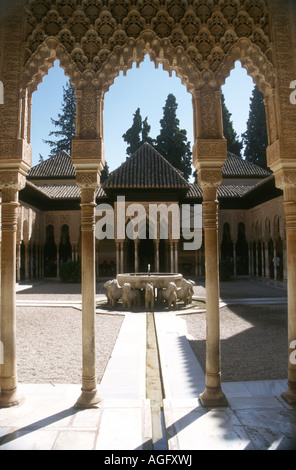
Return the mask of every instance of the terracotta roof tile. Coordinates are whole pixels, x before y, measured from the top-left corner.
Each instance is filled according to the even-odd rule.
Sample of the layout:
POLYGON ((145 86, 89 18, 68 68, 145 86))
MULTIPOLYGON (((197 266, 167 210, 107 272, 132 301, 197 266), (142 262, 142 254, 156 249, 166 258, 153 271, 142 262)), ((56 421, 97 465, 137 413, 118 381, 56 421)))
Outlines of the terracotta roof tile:
MULTIPOLYGON (((218 187, 217 193, 218 199, 223 198, 241 197, 245 195, 250 191, 258 185, 255 183, 233 184, 225 183, 218 187)), ((196 184, 190 184, 189 190, 186 196, 186 199, 198 199, 203 197, 203 193, 201 188, 196 184)))
POLYGON ((148 143, 144 143, 132 156, 127 158, 125 162, 117 169, 111 173, 110 177, 102 184, 105 189, 111 188, 116 189, 123 188, 127 189, 160 188, 180 189, 189 187, 188 183, 181 173, 177 170, 148 143))
MULTIPOLYGON (((31 182, 31 186, 36 188, 50 199, 81 199, 81 192, 79 188, 78 188, 76 184, 49 184, 51 185, 43 184, 37 184, 33 185, 31 182)), ((97 198, 101 198, 106 197, 104 190, 101 187, 97 189, 96 196, 97 198)))
POLYGON ((270 176, 271 172, 243 159, 240 157, 230 152, 227 152, 227 159, 223 166, 222 170, 223 174, 223 177, 231 177, 235 178, 239 177, 258 178, 264 178, 270 176))
POLYGON ((72 163, 71 156, 67 152, 63 151, 54 156, 49 158, 43 162, 31 168, 28 175, 28 179, 46 179, 61 178, 65 179, 70 178, 72 179, 76 177, 75 169, 72 163))

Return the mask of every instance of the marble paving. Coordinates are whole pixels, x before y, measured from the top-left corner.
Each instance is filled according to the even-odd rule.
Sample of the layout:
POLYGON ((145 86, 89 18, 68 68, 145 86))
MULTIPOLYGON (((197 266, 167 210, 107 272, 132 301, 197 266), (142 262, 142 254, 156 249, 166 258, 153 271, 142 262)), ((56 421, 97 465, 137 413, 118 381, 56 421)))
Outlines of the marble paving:
MULTIPOLYGON (((18 407, 0 410, 0 450, 45 450, 49 449, 80 450, 150 450, 157 448, 157 443, 152 442, 151 402, 146 396, 145 372, 146 366, 146 314, 127 313, 112 355, 99 388, 103 400, 100 408, 91 410, 76 410, 74 405, 80 393, 80 385, 50 384, 19 384, 19 390, 25 399, 18 407)), ((186 322, 177 315, 163 312, 155 314, 155 319, 164 392, 163 403, 163 416, 165 425, 166 445, 162 450, 171 451, 216 450, 296 450, 296 411, 281 399, 281 394, 286 388, 286 381, 268 381, 229 383, 221 384, 229 404, 228 408, 206 409, 199 404, 198 396, 204 389, 205 380, 203 372, 186 338, 186 322)))

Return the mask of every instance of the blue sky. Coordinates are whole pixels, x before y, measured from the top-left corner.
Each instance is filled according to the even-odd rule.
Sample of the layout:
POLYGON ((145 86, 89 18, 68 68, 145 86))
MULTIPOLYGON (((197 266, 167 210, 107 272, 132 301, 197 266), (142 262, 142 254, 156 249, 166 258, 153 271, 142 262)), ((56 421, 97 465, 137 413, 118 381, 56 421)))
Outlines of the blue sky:
MULTIPOLYGON (((160 67, 156 70, 148 55, 138 69, 134 66, 125 76, 121 73, 105 95, 104 118, 104 136, 106 160, 110 169, 114 171, 126 158, 126 145, 122 136, 131 125, 135 111, 139 106, 143 120, 147 116, 151 128, 150 135, 154 138, 159 134, 160 124, 166 99, 169 93, 174 93, 178 105, 177 114, 181 128, 186 129, 188 140, 193 146, 193 123, 191 95, 174 73, 172 77, 160 67)), ((56 119, 61 107, 64 87, 68 79, 57 61, 33 95, 32 118, 32 136, 33 166, 39 163, 39 153, 47 159, 51 148, 44 143, 42 139, 49 139, 49 131, 56 130, 51 122, 51 118, 56 119)), ((235 130, 239 136, 245 131, 249 113, 250 97, 255 84, 238 62, 222 89, 228 109, 232 115, 232 119, 235 130)))

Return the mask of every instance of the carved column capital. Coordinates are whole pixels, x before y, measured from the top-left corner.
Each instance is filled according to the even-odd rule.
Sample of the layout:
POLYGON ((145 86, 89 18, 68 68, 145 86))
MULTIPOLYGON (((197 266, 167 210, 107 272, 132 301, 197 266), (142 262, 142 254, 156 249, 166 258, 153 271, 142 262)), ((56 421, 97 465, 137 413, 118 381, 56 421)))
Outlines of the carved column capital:
POLYGON ((205 197, 205 190, 209 190, 206 192, 208 193, 211 188, 215 191, 220 185, 222 181, 222 169, 220 168, 210 168, 204 167, 206 168, 199 168, 198 173, 198 182, 202 189, 203 189, 204 195, 205 197))
POLYGON ((76 180, 77 186, 81 189, 94 189, 94 190, 99 186, 100 182, 100 175, 98 171, 83 170, 81 171, 76 171, 76 180))
POLYGON ((194 165, 197 170, 203 167, 212 167, 221 168, 226 160, 227 158, 227 141, 223 138, 218 139, 197 139, 194 145, 193 150, 193 161, 194 165))
POLYGON ((282 168, 275 172, 275 178, 276 186, 284 190, 289 189, 296 189, 296 167, 294 168, 282 168))
POLYGON ((0 173, 0 188, 2 191, 6 189, 7 190, 19 191, 25 187, 26 185, 26 179, 25 174, 22 173, 16 170, 12 169, 2 170, 1 168, 0 173))

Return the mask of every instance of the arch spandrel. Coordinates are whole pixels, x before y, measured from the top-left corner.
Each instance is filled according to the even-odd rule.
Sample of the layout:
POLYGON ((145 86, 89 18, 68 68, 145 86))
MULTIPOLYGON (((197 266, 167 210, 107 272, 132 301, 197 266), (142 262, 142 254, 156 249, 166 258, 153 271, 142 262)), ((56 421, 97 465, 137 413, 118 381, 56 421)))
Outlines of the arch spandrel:
POLYGON ((87 72, 88 79, 92 75, 98 86, 107 91, 120 70, 127 71, 135 61, 139 66, 147 52, 156 66, 161 62, 165 70, 172 74, 173 69, 190 92, 208 83, 215 88, 222 85, 233 67, 236 60, 240 60, 256 83, 273 85, 268 10, 265 0, 184 0, 180 2, 153 0, 118 1, 108 0, 97 2, 90 0, 28 0, 26 6, 26 29, 24 66, 25 82, 32 80, 32 74, 40 81, 44 73, 43 67, 49 67, 55 54, 73 84, 79 87, 87 72), (51 40, 53 47, 48 44, 51 40), (54 46, 54 39, 58 42, 54 46))

